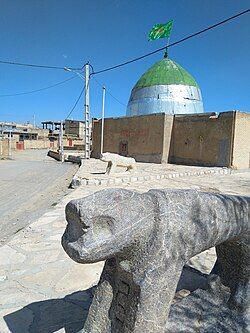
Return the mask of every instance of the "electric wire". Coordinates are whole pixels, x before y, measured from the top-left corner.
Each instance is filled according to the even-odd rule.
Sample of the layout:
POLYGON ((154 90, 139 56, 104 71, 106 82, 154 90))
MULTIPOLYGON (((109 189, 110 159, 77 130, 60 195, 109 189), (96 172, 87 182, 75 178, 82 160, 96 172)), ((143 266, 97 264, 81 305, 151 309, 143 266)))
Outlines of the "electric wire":
MULTIPOLYGON (((74 105, 70 111, 65 119, 68 119, 72 113, 75 109, 77 105, 80 100, 82 95, 86 88, 86 84, 81 91, 80 94, 77 99, 74 105)), ((65 68, 66 70, 71 71, 73 72, 83 80, 85 80, 85 76, 84 76, 78 72, 77 71, 77 70, 66 68, 65 68)), ((93 67, 88 63, 90 62, 88 62, 84 64, 80 70, 82 71, 86 65, 90 65, 93 71, 93 67)), ((89 88, 90 80, 88 80, 87 90, 89 88)))
POLYGON ((105 88, 108 94, 115 100, 120 104, 123 106, 127 107, 127 105, 122 102, 115 97, 115 96, 110 93, 110 91, 105 88))
POLYGON ((14 65, 19 66, 31 67, 38 68, 51 69, 62 70, 66 70, 64 69, 68 68, 72 70, 81 70, 81 68, 62 67, 56 66, 43 65, 37 64, 22 63, 18 62, 10 61, 0 60, 0 64, 14 65))
MULTIPOLYGON (((250 10, 250 9, 246 9, 248 10, 243 11, 224 20, 217 23, 197 32, 168 45, 168 47, 171 47, 203 33, 236 18, 249 12, 250 10)), ((49 69, 64 70, 68 69, 73 70, 82 70, 86 64, 84 64, 81 68, 63 67, 58 66, 42 65, 38 64, 22 63, 13 61, 1 60, 0 59, 0 64, 4 64, 20 66, 49 69)), ((94 75, 118 68, 134 62, 137 61, 166 49, 166 47, 163 47, 156 50, 139 57, 133 59, 117 65, 101 70, 95 72, 92 65, 90 65, 88 61, 87 63, 91 66, 92 72, 90 75, 94 75)))
POLYGON ((75 75, 71 77, 65 80, 64 80, 52 85, 38 89, 33 90, 19 93, 9 94, 0 94, 0 98, 5 97, 10 97, 23 95, 35 93, 49 89, 63 84, 71 80, 76 78, 76 75, 75 75))
MULTIPOLYGON (((127 107, 127 106, 126 104, 122 102, 113 95, 106 87, 106 85, 105 85, 105 89, 108 94, 115 100, 120 104, 123 106, 127 107)), ((104 85, 103 85, 93 76, 94 81, 100 86, 103 87, 104 85)))
MULTIPOLYGON (((193 34, 192 34, 177 41, 168 45, 168 48, 174 46, 194 37, 199 35, 214 28, 219 26, 240 16, 249 12, 250 10, 250 9, 248 9, 244 11, 230 17, 224 20, 210 26, 193 34)), ((97 71, 92 71, 91 76, 106 72, 120 67, 124 66, 142 59, 157 53, 161 51, 166 49, 166 46, 163 47, 151 52, 128 61, 97 71)))
POLYGON ((75 109, 77 105, 80 100, 83 93, 85 89, 85 86, 84 86, 79 95, 75 103, 74 104, 74 105, 70 111, 65 119, 68 119, 72 113, 75 109))

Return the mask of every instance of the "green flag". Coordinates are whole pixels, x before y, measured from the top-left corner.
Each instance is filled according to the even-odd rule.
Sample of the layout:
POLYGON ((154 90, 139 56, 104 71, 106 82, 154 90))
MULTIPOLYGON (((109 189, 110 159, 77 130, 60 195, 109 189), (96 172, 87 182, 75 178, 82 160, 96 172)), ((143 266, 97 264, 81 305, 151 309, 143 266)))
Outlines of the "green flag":
POLYGON ((154 25, 152 29, 149 34, 149 41, 155 40, 161 38, 167 38, 170 36, 172 28, 173 22, 173 20, 171 20, 165 24, 158 24, 154 25))

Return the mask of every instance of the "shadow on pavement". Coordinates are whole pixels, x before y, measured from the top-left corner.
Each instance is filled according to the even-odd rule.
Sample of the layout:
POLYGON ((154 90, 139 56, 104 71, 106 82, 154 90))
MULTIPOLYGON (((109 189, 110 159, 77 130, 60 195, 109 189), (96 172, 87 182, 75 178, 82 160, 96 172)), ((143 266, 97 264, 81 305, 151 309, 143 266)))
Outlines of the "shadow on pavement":
POLYGON ((83 327, 87 316, 88 310, 92 301, 94 288, 91 288, 85 291, 79 291, 66 296, 61 299, 51 299, 32 303, 19 310, 5 316, 4 319, 11 333, 52 333, 64 328, 66 333, 78 333, 83 327))
MULTIPOLYGON (((79 291, 65 296, 64 298, 52 299, 31 303, 19 310, 4 316, 4 319, 11 333, 54 333, 63 328, 66 333, 79 333, 83 328, 93 296, 95 286, 85 291, 79 291)), ((205 275, 196 270, 185 265, 177 289, 177 290, 186 289, 192 291, 198 288, 206 288, 207 283, 205 275)))

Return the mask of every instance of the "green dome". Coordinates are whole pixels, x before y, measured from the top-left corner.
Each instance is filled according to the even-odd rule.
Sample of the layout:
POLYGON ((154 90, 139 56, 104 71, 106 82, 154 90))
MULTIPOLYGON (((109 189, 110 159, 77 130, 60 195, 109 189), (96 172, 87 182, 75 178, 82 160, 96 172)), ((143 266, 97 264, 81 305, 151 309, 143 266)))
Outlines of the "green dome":
POLYGON ((180 85, 178 84, 192 86, 199 88, 194 78, 184 69, 178 64, 168 58, 164 58, 156 63, 148 70, 143 74, 133 89, 142 88, 157 85, 180 85))

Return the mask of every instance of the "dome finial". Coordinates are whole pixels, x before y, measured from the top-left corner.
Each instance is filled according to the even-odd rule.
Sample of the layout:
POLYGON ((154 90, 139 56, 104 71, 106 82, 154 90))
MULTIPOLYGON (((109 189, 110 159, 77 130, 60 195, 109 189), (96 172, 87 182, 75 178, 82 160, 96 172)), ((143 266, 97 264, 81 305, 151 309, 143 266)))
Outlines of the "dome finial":
POLYGON ((165 50, 164 57, 164 58, 168 58, 168 45, 165 50))

